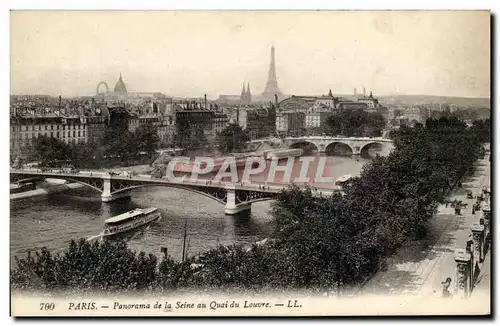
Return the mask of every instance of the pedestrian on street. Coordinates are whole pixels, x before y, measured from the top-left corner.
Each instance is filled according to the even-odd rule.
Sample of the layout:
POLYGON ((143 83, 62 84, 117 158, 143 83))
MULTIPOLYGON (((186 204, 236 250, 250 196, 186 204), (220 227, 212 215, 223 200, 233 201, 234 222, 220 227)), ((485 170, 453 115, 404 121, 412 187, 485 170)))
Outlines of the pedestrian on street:
POLYGON ((443 286, 442 292, 443 298, 452 298, 452 294, 451 293, 449 290, 449 288, 451 284, 452 279, 449 276, 446 280, 441 283, 443 286))

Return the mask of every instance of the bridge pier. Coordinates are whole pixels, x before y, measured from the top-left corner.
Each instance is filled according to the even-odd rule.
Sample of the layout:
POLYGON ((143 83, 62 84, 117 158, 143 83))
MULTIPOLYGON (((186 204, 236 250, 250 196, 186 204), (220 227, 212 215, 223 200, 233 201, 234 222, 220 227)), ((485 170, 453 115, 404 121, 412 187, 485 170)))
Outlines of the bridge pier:
POLYGON ((101 195, 101 198, 102 202, 111 202, 118 199, 123 198, 128 198, 130 197, 130 193, 129 191, 125 191, 118 193, 113 194, 111 191, 111 181, 110 177, 103 177, 103 191, 101 195))
POLYGON ((237 204, 236 201, 236 192, 234 188, 230 189, 232 188, 227 189, 226 187, 227 191, 227 198, 225 208, 225 214, 228 215, 236 215, 242 212, 247 212, 248 214, 251 210, 251 203, 243 203, 237 204))
POLYGON ((126 191, 116 194, 114 194, 102 193, 101 198, 102 202, 110 202, 114 201, 118 199, 125 198, 130 198, 130 192, 127 192, 126 191))

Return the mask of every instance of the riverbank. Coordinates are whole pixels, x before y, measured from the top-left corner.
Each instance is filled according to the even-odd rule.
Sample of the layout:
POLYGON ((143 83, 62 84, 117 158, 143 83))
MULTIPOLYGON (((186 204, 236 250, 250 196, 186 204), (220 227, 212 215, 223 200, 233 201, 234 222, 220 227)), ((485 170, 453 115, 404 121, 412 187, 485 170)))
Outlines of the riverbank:
POLYGON ((86 186, 78 183, 71 183, 69 184, 57 184, 43 188, 39 189, 32 190, 20 193, 10 194, 10 200, 16 200, 41 196, 73 190, 80 189, 86 186))

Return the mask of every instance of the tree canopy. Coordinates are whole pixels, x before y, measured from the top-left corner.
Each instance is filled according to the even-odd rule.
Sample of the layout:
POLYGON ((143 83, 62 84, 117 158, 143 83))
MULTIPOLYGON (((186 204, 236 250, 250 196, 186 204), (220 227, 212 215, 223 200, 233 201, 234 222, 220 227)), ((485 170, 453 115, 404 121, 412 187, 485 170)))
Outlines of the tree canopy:
POLYGON ((237 124, 230 124, 216 137, 216 143, 219 149, 223 153, 228 153, 238 151, 240 151, 245 148, 246 142, 250 139, 247 133, 237 124))
POLYGON ((158 128, 151 123, 145 123, 147 124, 142 124, 135 130, 134 135, 134 141, 136 144, 137 151, 142 152, 146 152, 149 156, 153 155, 158 147, 159 141, 158 132, 158 128))
POLYGON ((35 139, 30 151, 30 159, 38 161, 43 166, 50 166, 55 164, 59 161, 65 161, 71 159, 71 151, 70 146, 56 138, 43 136, 39 136, 39 137, 35 139))
POLYGON ((356 110, 344 110, 329 117, 328 118, 325 124, 325 131, 332 135, 342 135, 347 137, 360 136, 380 136, 385 126, 385 122, 383 116, 379 113, 373 113, 358 109, 356 110))

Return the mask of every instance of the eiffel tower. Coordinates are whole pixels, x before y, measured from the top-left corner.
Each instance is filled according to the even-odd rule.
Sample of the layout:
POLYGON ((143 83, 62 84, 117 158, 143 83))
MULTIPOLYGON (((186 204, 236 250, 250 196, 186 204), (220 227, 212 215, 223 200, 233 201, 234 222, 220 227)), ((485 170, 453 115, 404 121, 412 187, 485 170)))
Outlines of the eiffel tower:
POLYGON ((278 86, 276 74, 275 59, 275 51, 274 44, 271 48, 271 63, 270 63, 268 79, 264 92, 262 93, 262 97, 269 100, 274 100, 274 96, 276 95, 281 98, 282 94, 278 86))

